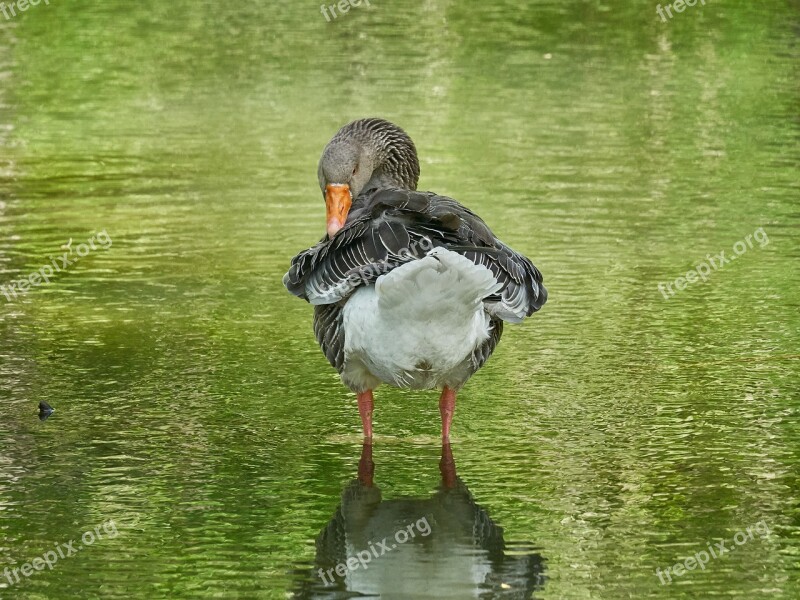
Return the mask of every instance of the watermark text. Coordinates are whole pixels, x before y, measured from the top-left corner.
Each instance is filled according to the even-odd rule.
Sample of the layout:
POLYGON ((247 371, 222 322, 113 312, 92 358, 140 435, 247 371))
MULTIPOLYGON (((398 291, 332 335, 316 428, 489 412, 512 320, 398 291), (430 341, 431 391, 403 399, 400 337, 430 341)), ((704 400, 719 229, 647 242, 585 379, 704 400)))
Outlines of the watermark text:
POLYGON ((0 294, 4 295, 7 301, 11 302, 21 294, 25 295, 34 287, 49 283, 55 274, 65 270, 99 247, 106 250, 112 246, 112 241, 106 230, 95 234, 85 243, 79 244, 76 248, 72 249, 72 239, 61 248, 67 251, 57 257, 50 256, 50 263, 31 273, 26 277, 0 286, 0 294))
POLYGON ((113 518, 83 533, 80 539, 81 544, 75 540, 71 540, 65 543, 56 543, 54 550, 49 550, 18 567, 6 567, 1 574, 8 582, 9 586, 13 586, 19 583, 23 578, 27 578, 46 569, 52 570, 58 561, 74 556, 83 549, 92 545, 97 541, 116 538, 119 533, 113 518))
POLYGON ((754 239, 758 243, 759 248, 763 248, 769 244, 769 239, 763 227, 759 227, 753 234, 748 234, 744 240, 737 241, 733 246, 733 254, 726 256, 725 249, 716 255, 707 254, 706 260, 701 261, 691 270, 687 272, 685 276, 680 276, 672 282, 660 282, 657 287, 666 301, 677 293, 673 287, 680 291, 684 290, 689 285, 700 281, 705 282, 712 272, 720 269, 754 247, 753 243, 754 239))
POLYGON ((365 549, 350 557, 345 561, 326 571, 320 568, 318 572, 325 586, 334 584, 334 573, 343 579, 349 571, 354 571, 359 568, 368 569, 368 565, 373 559, 377 559, 397 548, 397 546, 403 544, 416 537, 415 529, 423 538, 431 534, 431 528, 426 516, 397 531, 393 537, 394 543, 387 538, 374 542, 369 542, 369 549, 365 549))
POLYGON ((717 559, 749 541, 754 539, 754 531, 763 540, 771 531, 763 519, 754 525, 736 533, 732 540, 722 540, 718 542, 707 542, 707 550, 702 550, 691 556, 686 557, 672 566, 664 569, 657 568, 655 572, 662 584, 672 583, 672 576, 680 577, 688 572, 699 568, 703 571, 711 559, 717 559))
POLYGON ((4 16, 8 20, 17 16, 17 11, 22 12, 27 11, 29 7, 39 5, 42 1, 49 6, 51 0, 16 0, 18 1, 7 4, 4 2, 0 2, 0 11, 4 16))

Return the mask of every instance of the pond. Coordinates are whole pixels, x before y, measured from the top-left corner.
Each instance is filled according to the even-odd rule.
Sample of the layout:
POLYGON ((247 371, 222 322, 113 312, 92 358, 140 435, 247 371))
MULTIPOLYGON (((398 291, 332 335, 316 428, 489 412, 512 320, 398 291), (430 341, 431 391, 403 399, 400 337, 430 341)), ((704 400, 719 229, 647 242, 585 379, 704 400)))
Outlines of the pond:
POLYGON ((661 18, 656 3, 588 0, 470 3, 442 0, 337 2, 335 13, 314 3, 53 0, 35 4, 18 1, 0 23, 0 598, 510 598, 797 598, 800 582, 800 397, 797 80, 799 15, 792 3, 678 2, 661 18), (482 216, 502 240, 531 258, 544 275, 549 303, 521 325, 507 327, 497 352, 459 395, 450 444, 442 445, 436 392, 377 389, 374 444, 363 445, 355 396, 343 386, 314 341, 311 306, 287 293, 280 281, 292 257, 322 237, 326 220, 315 171, 323 147, 342 124, 369 115, 399 123, 415 141, 422 164, 420 187, 456 198, 482 216), (40 421, 40 401, 56 410, 40 421))

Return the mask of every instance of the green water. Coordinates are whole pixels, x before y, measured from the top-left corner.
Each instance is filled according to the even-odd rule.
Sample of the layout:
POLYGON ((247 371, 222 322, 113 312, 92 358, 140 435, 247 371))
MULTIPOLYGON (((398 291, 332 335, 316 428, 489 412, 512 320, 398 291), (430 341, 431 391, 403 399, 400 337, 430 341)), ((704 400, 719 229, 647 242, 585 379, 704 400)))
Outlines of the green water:
POLYGON ((0 286, 28 276, 70 249, 86 256, 10 301, 0 294, 0 598, 343 598, 350 591, 383 598, 800 598, 799 240, 798 201, 798 3, 709 0, 661 22, 651 1, 478 2, 373 0, 327 23, 316 2, 49 1, 0 22, 0 286), (355 397, 342 386, 312 339, 311 307, 286 293, 280 282, 292 256, 322 236, 325 216, 314 171, 321 149, 339 125, 362 116, 383 116, 406 128, 422 155, 421 188, 453 196, 480 213, 502 239, 531 258, 544 274, 550 297, 544 309, 521 326, 507 328, 498 352, 459 394, 451 452, 441 467, 436 393, 377 390, 373 455, 362 447, 355 397), (426 516, 431 529, 325 588, 316 572, 426 516), (103 538, 18 581, 3 575, 97 528, 103 538), (705 278, 677 291, 674 280, 750 236, 751 248, 705 278), (662 585, 657 573, 725 539, 729 552, 662 585), (46 422, 36 417, 43 399, 57 409, 46 422), (79 247, 104 230, 109 243, 79 247), (677 293, 665 300, 658 283, 670 283, 677 293), (734 536, 750 527, 754 535, 737 546, 734 536))

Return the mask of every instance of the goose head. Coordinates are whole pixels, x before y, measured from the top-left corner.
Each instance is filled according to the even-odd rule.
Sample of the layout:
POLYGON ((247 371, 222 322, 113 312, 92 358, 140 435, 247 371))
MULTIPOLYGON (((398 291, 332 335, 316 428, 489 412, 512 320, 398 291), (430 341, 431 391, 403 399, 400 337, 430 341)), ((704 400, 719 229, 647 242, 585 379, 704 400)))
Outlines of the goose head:
POLYGON ((396 187, 412 190, 416 189, 420 171, 416 149, 412 140, 401 128, 383 119, 370 118, 354 121, 341 128, 326 146, 319 161, 318 172, 319 184, 326 203, 327 234, 332 238, 344 225, 351 207, 362 191, 374 188, 396 187))

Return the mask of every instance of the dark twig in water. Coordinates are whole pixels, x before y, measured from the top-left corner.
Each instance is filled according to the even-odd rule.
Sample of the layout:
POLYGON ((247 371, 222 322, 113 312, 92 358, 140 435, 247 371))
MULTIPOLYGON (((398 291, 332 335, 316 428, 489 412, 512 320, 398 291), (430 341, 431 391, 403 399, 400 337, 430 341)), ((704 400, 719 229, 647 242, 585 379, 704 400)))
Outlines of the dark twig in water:
POLYGON ((42 401, 39 404, 39 420, 44 421, 51 416, 55 409, 46 402, 42 401))

